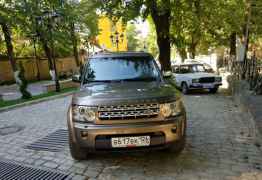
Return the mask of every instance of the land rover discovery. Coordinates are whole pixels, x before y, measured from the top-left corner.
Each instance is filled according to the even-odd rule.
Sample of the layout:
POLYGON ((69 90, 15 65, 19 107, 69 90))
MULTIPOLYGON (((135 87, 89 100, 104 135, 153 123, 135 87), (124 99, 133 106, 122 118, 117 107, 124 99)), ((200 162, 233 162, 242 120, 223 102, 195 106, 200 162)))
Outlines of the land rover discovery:
MULTIPOLYGON (((88 153, 102 151, 115 151, 155 149, 169 149, 176 153, 184 149, 186 132, 186 112, 182 101, 177 91, 170 81, 170 77, 163 77, 155 61, 151 55, 147 53, 137 52, 126 52, 124 53, 104 53, 95 55, 87 60, 84 66, 79 80, 81 84, 80 91, 74 94, 68 112, 68 123, 70 151, 73 158, 79 160, 88 158, 88 153)), ((74 81, 78 81, 78 78, 73 78, 74 81)))

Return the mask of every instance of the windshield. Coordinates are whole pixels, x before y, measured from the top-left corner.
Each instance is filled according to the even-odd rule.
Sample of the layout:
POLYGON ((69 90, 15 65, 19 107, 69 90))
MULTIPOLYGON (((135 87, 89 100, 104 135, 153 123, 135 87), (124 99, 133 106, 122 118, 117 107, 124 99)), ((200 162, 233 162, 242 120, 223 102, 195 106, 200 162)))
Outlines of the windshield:
POLYGON ((149 57, 118 57, 116 58, 95 58, 89 59, 88 63, 85 66, 84 74, 82 79, 84 84, 90 82, 124 81, 154 81, 159 80, 160 76, 159 72, 154 62, 154 60, 149 57))
POLYGON ((206 71, 203 65, 197 64, 199 65, 184 65, 180 67, 180 71, 182 74, 189 73, 193 73, 206 72, 206 71))
POLYGON ((192 68, 193 72, 205 72, 206 71, 203 65, 193 65, 192 68))

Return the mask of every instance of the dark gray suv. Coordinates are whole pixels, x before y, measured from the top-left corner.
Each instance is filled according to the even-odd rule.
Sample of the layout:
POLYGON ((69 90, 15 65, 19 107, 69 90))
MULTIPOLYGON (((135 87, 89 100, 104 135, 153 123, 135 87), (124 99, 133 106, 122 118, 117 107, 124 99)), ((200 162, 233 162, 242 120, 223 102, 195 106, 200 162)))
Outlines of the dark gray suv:
POLYGON ((160 149, 167 148, 174 151, 180 151, 184 148, 186 132, 186 112, 182 101, 176 89, 172 84, 172 77, 163 77, 155 61, 151 55, 147 53, 137 52, 126 52, 124 53, 104 53, 96 55, 87 60, 79 80, 81 85, 80 91, 73 95, 72 102, 68 112, 68 123, 70 150, 72 157, 78 160, 86 159, 89 152, 106 151, 114 151, 156 149, 160 149))

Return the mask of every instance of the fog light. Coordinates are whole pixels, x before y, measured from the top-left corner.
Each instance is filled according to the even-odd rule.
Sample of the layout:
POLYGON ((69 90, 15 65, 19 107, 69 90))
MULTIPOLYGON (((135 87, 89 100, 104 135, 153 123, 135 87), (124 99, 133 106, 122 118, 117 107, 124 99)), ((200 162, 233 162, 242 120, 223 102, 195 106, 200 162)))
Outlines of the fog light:
POLYGON ((88 132, 86 132, 82 131, 81 133, 81 137, 86 138, 84 137, 88 137, 88 132))
POLYGON ((177 131, 177 127, 176 126, 172 128, 171 129, 172 133, 176 133, 177 131))

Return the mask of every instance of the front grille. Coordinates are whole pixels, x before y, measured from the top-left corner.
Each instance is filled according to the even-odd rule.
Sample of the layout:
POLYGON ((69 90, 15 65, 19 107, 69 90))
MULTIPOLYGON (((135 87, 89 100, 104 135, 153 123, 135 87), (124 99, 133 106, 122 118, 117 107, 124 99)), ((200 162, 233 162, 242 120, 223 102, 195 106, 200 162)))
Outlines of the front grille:
POLYGON ((159 105, 160 104, 136 104, 134 105, 129 105, 109 106, 100 106, 98 110, 98 116, 100 120, 116 120, 133 119, 146 118, 150 118, 158 116, 160 110, 159 105))
POLYGON ((202 77, 204 78, 200 78, 199 81, 201 83, 211 83, 215 82, 215 77, 202 77))

